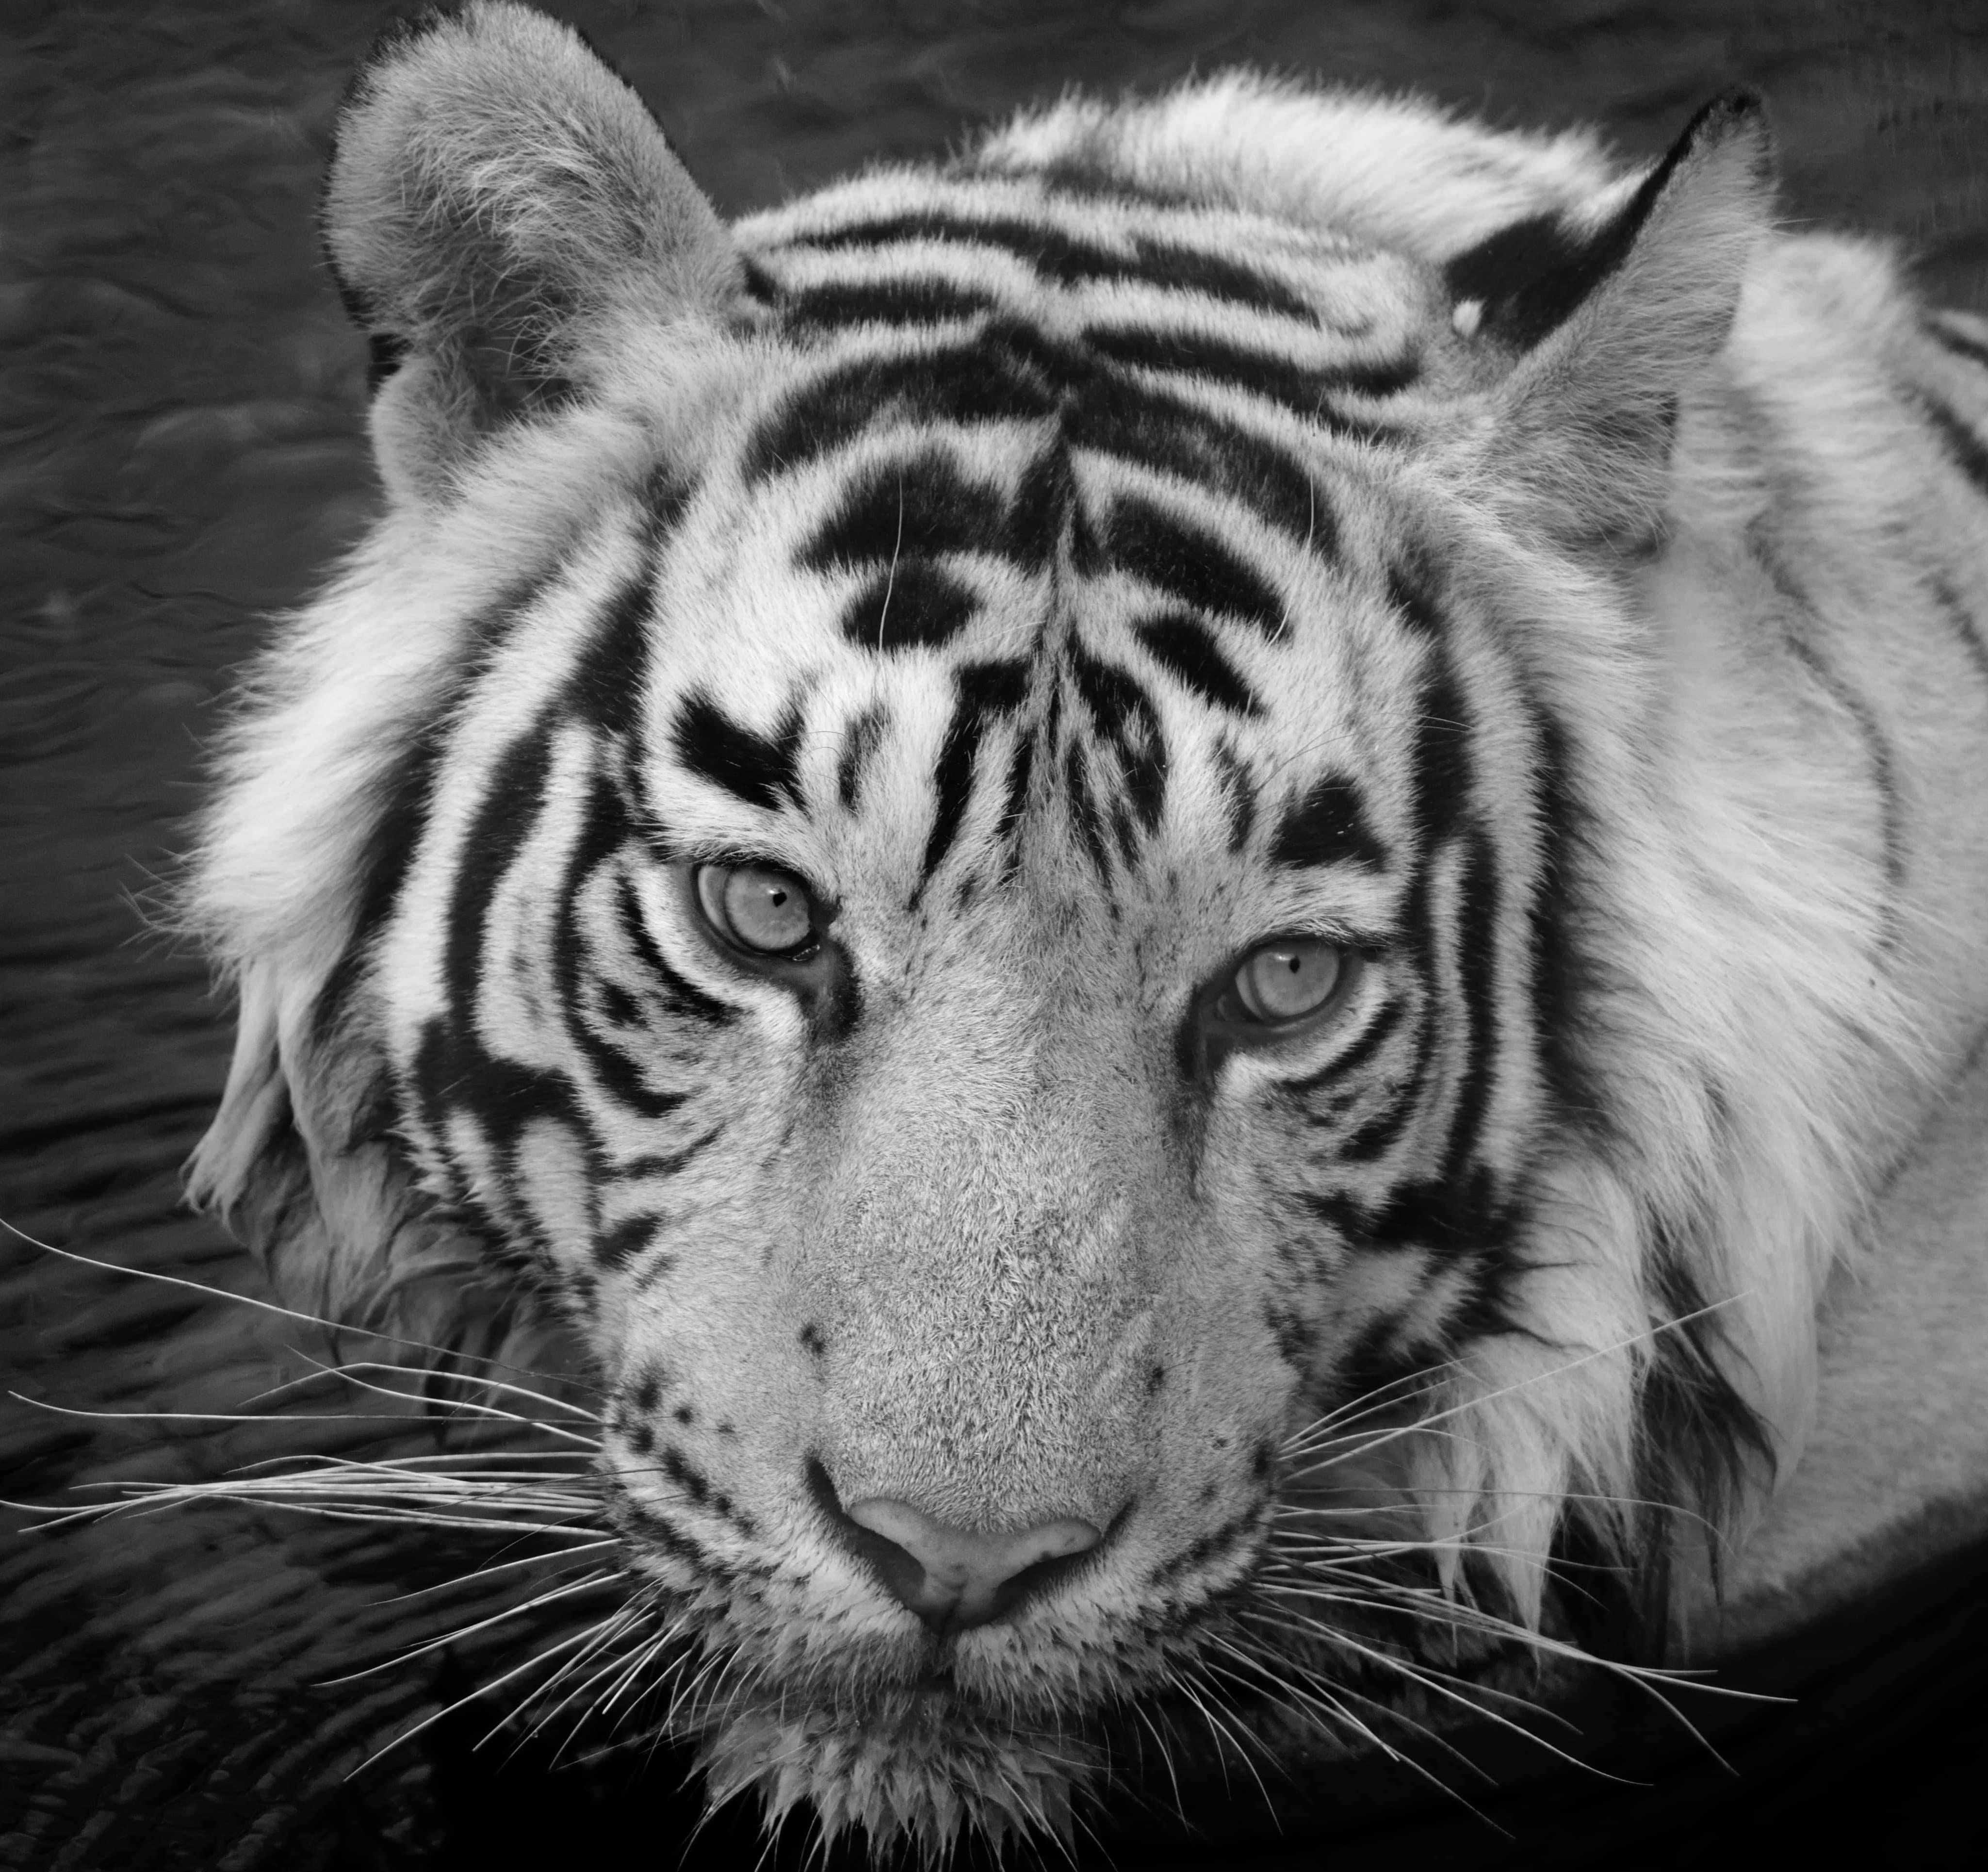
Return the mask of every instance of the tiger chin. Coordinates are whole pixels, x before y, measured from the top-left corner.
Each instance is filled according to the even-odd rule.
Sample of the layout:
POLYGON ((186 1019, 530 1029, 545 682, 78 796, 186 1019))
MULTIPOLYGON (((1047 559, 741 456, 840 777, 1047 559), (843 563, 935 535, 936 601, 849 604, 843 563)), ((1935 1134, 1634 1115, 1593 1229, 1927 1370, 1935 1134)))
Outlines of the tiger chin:
POLYGON ((617 1542, 634 1683, 729 1794, 939 1852, 963 1831, 1061 1833, 1137 1742, 1299 1759, 1370 1748, 1570 1650, 1598 1579, 1619 1583, 1623 1655, 1657 1655, 1704 1525, 1735 1538, 1802 1448, 1820 1286, 1982 1015, 1988 885, 1980 815, 1939 810, 1988 783, 1987 329, 1916 305, 1878 248, 1775 227, 1770 134, 1749 96, 1708 105, 1659 163, 1623 169, 1590 136, 1493 133, 1415 102, 1222 74, 1142 103, 1066 99, 936 167, 883 168, 728 227, 631 92, 566 28, 518 5, 479 4, 390 32, 347 96, 324 202, 326 251, 377 364, 370 423, 384 513, 321 597, 284 627, 235 719, 192 870, 188 914, 239 989, 238 1050, 194 1176, 297 1305, 453 1344, 489 1317, 558 1320, 601 1401, 592 1511, 617 1542))

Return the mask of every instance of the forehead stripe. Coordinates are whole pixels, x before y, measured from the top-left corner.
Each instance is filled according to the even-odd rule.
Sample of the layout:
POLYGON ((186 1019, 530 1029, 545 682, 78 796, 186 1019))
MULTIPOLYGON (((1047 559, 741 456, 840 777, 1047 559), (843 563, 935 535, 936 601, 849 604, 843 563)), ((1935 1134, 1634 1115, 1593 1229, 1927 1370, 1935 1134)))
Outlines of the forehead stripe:
POLYGON ((955 702, 943 740, 935 777, 938 804, 921 865, 920 892, 928 884, 953 844, 971 795, 973 767, 989 721, 996 715, 1018 710, 1026 696, 1029 666, 1019 662, 1002 662, 964 665, 955 672, 955 702))
POLYGON ((1100 354, 1121 364, 1158 372, 1206 378, 1276 403, 1307 420, 1365 437, 1384 438, 1399 433, 1388 426, 1349 417, 1327 407, 1323 399, 1329 391, 1346 389, 1373 396, 1390 395, 1413 382, 1419 367, 1412 358, 1378 364, 1318 367, 1273 354, 1242 349, 1199 333, 1095 327, 1084 333, 1087 343, 1100 354))
POLYGON ((986 329, 972 342, 907 357, 867 357, 831 367, 796 391, 759 424, 744 454, 744 472, 755 482, 814 459, 890 419, 963 424, 1044 420, 1059 415, 1069 445, 1180 476, 1247 504, 1266 523, 1327 557, 1336 550, 1338 530, 1330 502, 1303 465, 1284 448, 1232 419, 1205 409, 1026 328, 1008 325, 986 329))
POLYGON ((1283 638, 1287 630, 1284 605, 1267 584, 1216 536, 1201 526, 1140 496, 1128 495, 1116 500, 1104 527, 1100 551, 1105 560, 1185 603, 1192 611, 1231 616, 1254 625, 1272 641, 1283 638))
POLYGON ((859 278, 823 283, 780 293, 777 301, 779 314, 787 326, 830 329, 864 323, 925 324, 970 318, 997 308, 999 302, 992 296, 940 278, 922 276, 877 280, 859 278))
POLYGON ((1312 866, 1336 863, 1353 863, 1376 869, 1384 868, 1387 855, 1368 824, 1357 790, 1350 778, 1330 773, 1317 779, 1300 801, 1284 814, 1268 853, 1273 862, 1287 866, 1312 866))
POLYGON ((1126 386, 1107 384, 1079 401, 1065 421, 1071 445, 1174 475, 1221 492, 1248 505, 1267 523, 1327 557, 1337 548, 1337 522, 1327 499, 1303 465, 1276 443, 1202 408, 1145 385, 1129 391, 1126 386))
POLYGON ((803 236, 801 243, 822 252, 924 241, 997 248, 1028 263, 1040 276, 1068 286, 1098 281, 1139 283, 1175 292, 1191 292, 1246 307, 1316 323, 1314 308, 1293 289, 1236 261, 1202 249, 1135 236, 1130 254, 1077 238, 1041 221, 999 216, 983 218, 927 211, 854 223, 828 232, 803 236))
POLYGON ((1262 704, 1246 680, 1224 657, 1214 638, 1197 618, 1182 612, 1169 612, 1142 621, 1134 628, 1143 647, 1163 669, 1209 704, 1239 715, 1260 716, 1262 704))
POLYGON ((782 794, 798 804, 801 801, 797 767, 802 723, 798 709, 789 709, 771 738, 762 736, 726 716, 708 694, 700 691, 689 697, 672 730, 671 741, 678 757, 690 770, 748 804, 769 809, 778 805, 782 794))
POLYGON ((1258 797, 1253 780, 1243 761, 1224 740, 1217 739, 1212 748, 1230 818, 1229 850, 1239 853, 1246 846, 1256 822, 1258 797))
POLYGON ((1128 867, 1136 860, 1136 839, 1124 807, 1128 801, 1148 831, 1156 828, 1164 810, 1168 771, 1168 753, 1158 713, 1145 689, 1124 669, 1090 656, 1074 639, 1068 649, 1069 663, 1080 696, 1100 739, 1115 751, 1123 780, 1114 806, 1114 827, 1128 867))
POLYGON ((979 608, 978 598, 969 587, 927 559, 908 559, 878 570, 849 601, 840 620, 843 633, 853 645, 885 652, 911 648, 938 648, 948 642, 970 622, 979 608))
POLYGON ((758 427, 745 453, 744 472, 749 480, 763 480, 785 469, 800 465, 847 443, 891 414, 925 421, 966 424, 1042 419, 1054 413, 1055 399, 1032 375, 997 348, 974 346, 949 347, 914 355, 866 357, 830 368, 797 390, 758 427))
POLYGON ((943 449, 928 449, 908 459, 877 465, 850 485, 839 503, 798 557, 800 564, 812 569, 888 564, 907 555, 1001 552, 1006 544, 1003 503, 996 489, 963 477, 952 457, 943 449))
POLYGON ((837 795, 845 811, 855 811, 864 770, 881 743, 889 719, 888 711, 880 703, 865 710, 850 724, 837 764, 837 795))

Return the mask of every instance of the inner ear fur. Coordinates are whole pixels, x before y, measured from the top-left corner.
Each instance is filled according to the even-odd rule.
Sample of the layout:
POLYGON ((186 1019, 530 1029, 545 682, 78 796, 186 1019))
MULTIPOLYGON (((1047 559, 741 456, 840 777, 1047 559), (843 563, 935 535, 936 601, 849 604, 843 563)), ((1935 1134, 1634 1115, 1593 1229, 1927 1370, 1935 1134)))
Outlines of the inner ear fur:
POLYGON ((568 25, 505 0, 478 0, 457 12, 429 14, 388 31, 355 80, 340 113, 322 212, 326 247, 349 310, 368 334, 382 386, 374 408, 374 439, 390 493, 432 496, 479 438, 583 389, 608 332, 629 317, 656 323, 719 311, 738 296, 740 265, 729 233, 638 96, 568 25))
POLYGON ((1443 273, 1461 330, 1512 359, 1495 400, 1495 440, 1488 465, 1506 499, 1513 495, 1570 544, 1645 545, 1662 517, 1678 410, 1726 344, 1753 252, 1772 228, 1777 177, 1771 130, 1759 97, 1736 90, 1703 107, 1658 165, 1596 226, 1575 232, 1543 217, 1504 228, 1446 263, 1443 273))

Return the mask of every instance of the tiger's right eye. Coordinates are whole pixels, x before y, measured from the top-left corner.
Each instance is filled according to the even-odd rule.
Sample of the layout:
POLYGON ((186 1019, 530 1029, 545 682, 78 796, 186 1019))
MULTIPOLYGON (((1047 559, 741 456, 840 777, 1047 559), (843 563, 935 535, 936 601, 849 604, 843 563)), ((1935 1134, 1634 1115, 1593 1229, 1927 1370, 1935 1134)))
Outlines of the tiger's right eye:
POLYGON ((752 864, 729 865, 708 864, 698 867, 695 882, 699 906, 715 931, 739 949, 769 956, 797 957, 816 941, 816 909, 807 888, 791 874, 772 866, 752 864))

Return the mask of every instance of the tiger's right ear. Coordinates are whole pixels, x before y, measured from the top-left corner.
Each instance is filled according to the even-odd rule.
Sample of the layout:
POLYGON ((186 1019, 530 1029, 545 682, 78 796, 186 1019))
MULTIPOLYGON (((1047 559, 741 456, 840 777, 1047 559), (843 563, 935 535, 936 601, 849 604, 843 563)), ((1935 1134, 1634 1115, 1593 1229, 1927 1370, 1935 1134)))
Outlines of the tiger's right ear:
POLYGON ((721 312, 739 292, 740 262, 726 228, 682 166, 641 99, 565 25, 508 0, 478 0, 455 13, 431 13, 388 32, 354 80, 340 113, 322 213, 325 244, 348 309, 370 336, 380 390, 372 416, 374 444, 390 496, 431 499, 447 491, 455 468, 482 438, 515 420, 583 392, 608 330, 633 315, 652 325, 721 312))
POLYGON ((1775 179, 1773 139, 1759 98, 1736 90, 1702 109, 1665 157, 1595 225, 1573 232, 1544 215, 1504 228, 1445 263, 1457 331, 1503 364, 1508 373, 1494 394, 1495 437, 1485 454, 1486 481, 1493 500, 1513 503, 1568 545, 1635 553, 1659 527, 1669 492, 1672 444, 1680 408, 1700 388, 1731 332, 1753 257, 1773 227, 1775 179))

